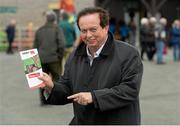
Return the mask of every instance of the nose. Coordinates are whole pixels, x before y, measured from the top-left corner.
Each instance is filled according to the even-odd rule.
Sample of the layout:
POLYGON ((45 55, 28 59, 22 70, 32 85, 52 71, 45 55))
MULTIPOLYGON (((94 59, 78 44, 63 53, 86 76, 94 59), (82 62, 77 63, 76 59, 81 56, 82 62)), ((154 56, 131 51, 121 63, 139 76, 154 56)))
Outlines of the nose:
POLYGON ((88 30, 86 34, 87 39, 88 38, 92 36, 92 33, 88 30))

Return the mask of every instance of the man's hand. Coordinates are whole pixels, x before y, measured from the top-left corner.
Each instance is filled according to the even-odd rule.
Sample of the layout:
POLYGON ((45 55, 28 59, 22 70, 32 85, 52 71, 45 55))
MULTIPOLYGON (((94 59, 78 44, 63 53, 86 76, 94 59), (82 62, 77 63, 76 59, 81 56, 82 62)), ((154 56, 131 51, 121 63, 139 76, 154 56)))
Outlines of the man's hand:
POLYGON ((82 105, 87 105, 93 102, 91 93, 89 92, 81 92, 76 94, 75 94, 68 97, 66 98, 70 99, 74 100, 73 101, 78 103, 82 105))
POLYGON ((45 85, 45 89, 50 93, 52 89, 54 86, 54 84, 50 76, 47 74, 43 72, 42 76, 41 76, 37 78, 43 81, 45 85))

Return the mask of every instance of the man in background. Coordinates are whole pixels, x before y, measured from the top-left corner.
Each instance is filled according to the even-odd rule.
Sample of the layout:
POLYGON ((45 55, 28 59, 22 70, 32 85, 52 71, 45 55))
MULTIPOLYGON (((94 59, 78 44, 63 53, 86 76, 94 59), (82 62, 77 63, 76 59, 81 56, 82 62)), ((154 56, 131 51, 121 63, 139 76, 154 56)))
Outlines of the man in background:
MULTIPOLYGON (((47 74, 51 75, 53 81, 57 81, 58 80, 60 75, 61 75, 62 69, 62 61, 64 50, 64 46, 65 40, 63 32, 55 23, 56 19, 56 14, 52 11, 48 11, 46 14, 46 22, 43 26, 38 29, 35 35, 34 44, 34 48, 37 48, 38 50, 42 65, 43 72, 47 73, 47 74)), ((43 105, 46 103, 45 99, 43 95, 43 89, 40 89, 40 93, 41 105, 43 105)))
POLYGON ((12 45, 14 41, 16 31, 15 27, 16 29, 16 20, 12 19, 9 24, 6 28, 7 39, 8 41, 8 47, 6 53, 9 54, 13 54, 12 45))

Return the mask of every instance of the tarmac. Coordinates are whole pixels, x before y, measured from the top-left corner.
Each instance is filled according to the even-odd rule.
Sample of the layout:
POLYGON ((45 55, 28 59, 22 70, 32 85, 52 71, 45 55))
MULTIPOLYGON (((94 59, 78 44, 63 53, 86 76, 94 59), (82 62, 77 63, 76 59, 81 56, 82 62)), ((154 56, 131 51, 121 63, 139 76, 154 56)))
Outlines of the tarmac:
MULTIPOLYGON (((73 116, 72 104, 65 105, 61 106, 54 106, 50 105, 46 106, 40 106, 39 93, 38 89, 33 90, 29 88, 27 83, 23 69, 21 60, 18 52, 12 55, 8 55, 1 51, 0 56, 0 81, 1 79, 0 88, 0 125, 61 125, 59 124, 68 125, 73 116)), ((180 62, 173 62, 172 57, 172 53, 170 49, 168 53, 165 57, 166 65, 157 65, 154 60, 152 63, 145 59, 143 62, 144 66, 144 71, 141 88, 140 94, 141 114, 141 119, 142 125, 180 125, 180 62)))

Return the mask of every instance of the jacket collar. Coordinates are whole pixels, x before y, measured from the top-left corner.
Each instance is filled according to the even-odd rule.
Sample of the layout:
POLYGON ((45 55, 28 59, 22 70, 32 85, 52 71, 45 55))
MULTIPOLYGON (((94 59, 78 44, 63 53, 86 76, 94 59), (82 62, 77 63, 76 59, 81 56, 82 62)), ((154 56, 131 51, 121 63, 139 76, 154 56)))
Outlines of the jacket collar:
MULTIPOLYGON (((100 54, 100 56, 107 56, 111 54, 113 52, 114 48, 114 39, 112 33, 108 32, 108 38, 100 54)), ((75 52, 75 55, 80 56, 87 56, 86 48, 86 44, 83 42, 81 42, 81 43, 77 48, 75 52)))
POLYGON ((56 26, 56 24, 50 22, 46 22, 44 25, 44 26, 48 27, 51 26, 49 27, 56 26))

